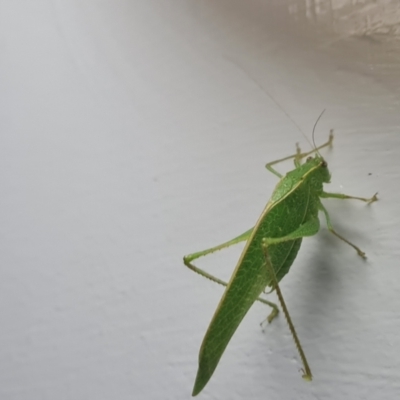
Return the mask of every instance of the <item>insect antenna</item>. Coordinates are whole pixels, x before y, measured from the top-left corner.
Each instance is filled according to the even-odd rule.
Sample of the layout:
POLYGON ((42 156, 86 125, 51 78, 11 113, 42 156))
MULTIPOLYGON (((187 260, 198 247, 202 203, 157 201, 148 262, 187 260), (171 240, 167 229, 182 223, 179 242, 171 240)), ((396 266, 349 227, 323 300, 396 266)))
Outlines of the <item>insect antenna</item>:
POLYGON ((262 90, 276 105, 286 116, 293 124, 304 137, 309 144, 312 149, 322 158, 315 143, 314 137, 315 133, 316 126, 325 111, 325 109, 321 112, 314 125, 312 133, 312 144, 306 135, 301 128, 297 123, 277 100, 255 79, 238 63, 234 60, 228 57, 225 58, 233 64, 243 72, 246 76, 252 80, 254 84, 262 90))
POLYGON ((304 137, 309 144, 311 148, 312 148, 320 155, 315 144, 314 135, 316 126, 325 111, 325 108, 322 112, 317 119, 314 125, 312 133, 312 144, 310 141, 308 137, 297 123, 290 115, 285 109, 267 90, 259 83, 249 75, 246 73, 261 90, 273 101, 276 105, 286 116, 293 124, 304 137))
POLYGON ((312 134, 312 144, 310 141, 307 136, 296 122, 289 114, 279 102, 266 90, 263 86, 253 79, 253 80, 259 87, 278 107, 287 117, 305 138, 310 145, 311 148, 322 158, 321 154, 319 153, 318 148, 315 143, 315 133, 316 127, 319 121, 326 110, 326 109, 323 110, 318 117, 313 127, 312 134))
POLYGON ((310 145, 310 147, 314 147, 315 149, 315 145, 312 144, 307 136, 301 128, 297 123, 284 108, 264 87, 256 81, 253 78, 253 80, 260 89, 273 101, 276 105, 286 116, 293 124, 304 137, 306 140, 310 145))
POLYGON ((322 116, 326 110, 325 108, 320 114, 315 123, 312 132, 312 138, 313 146, 318 155, 322 157, 319 152, 317 147, 315 143, 315 130, 318 123, 322 116))

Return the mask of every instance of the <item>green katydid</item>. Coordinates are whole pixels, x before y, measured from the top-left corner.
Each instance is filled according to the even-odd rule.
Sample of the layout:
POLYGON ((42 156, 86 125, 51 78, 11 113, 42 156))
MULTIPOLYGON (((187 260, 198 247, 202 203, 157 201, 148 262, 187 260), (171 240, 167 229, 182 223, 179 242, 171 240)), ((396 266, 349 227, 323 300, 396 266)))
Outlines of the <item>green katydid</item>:
POLYGON ((214 372, 225 349, 240 323, 252 305, 257 300, 273 308, 267 319, 269 323, 279 314, 277 305, 259 297, 268 286, 276 291, 304 366, 303 379, 312 380, 312 374, 283 299, 278 283, 288 272, 299 250, 303 237, 315 235, 318 231, 320 226, 318 215, 320 210, 324 214, 329 231, 355 249, 358 255, 365 259, 365 253, 334 230, 328 212, 321 202, 321 198, 356 199, 369 203, 377 200, 376 194, 370 198, 355 197, 342 194, 325 192, 322 184, 330 182, 330 175, 326 162, 319 153, 320 149, 332 145, 333 135, 331 130, 328 141, 324 144, 308 152, 302 153, 298 146, 295 154, 269 163, 265 167, 280 179, 270 199, 254 227, 230 241, 209 249, 192 254, 184 257, 184 264, 192 270, 209 279, 227 287, 215 312, 202 343, 199 356, 199 365, 192 395, 197 395, 205 386, 214 372), (200 257, 243 241, 247 242, 228 284, 195 266, 192 262, 200 257), (274 165, 289 159, 294 159, 295 168, 284 176, 274 169, 274 165), (306 156, 306 161, 301 163, 306 156))

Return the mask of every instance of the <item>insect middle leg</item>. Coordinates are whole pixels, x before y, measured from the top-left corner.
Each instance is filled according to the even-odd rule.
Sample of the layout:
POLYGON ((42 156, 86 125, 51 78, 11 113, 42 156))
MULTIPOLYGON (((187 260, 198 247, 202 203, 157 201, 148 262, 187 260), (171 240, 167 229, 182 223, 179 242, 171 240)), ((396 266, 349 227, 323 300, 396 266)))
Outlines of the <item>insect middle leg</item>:
MULTIPOLYGON (((217 246, 198 252, 185 256, 184 255, 183 261, 186 266, 193 271, 210 280, 223 286, 228 286, 228 283, 208 273, 202 269, 194 265, 192 261, 206 255, 213 253, 217 251, 247 240, 248 240, 254 228, 252 228, 235 238, 231 240, 217 246)), ((262 298, 258 298, 257 300, 271 307, 272 310, 268 318, 268 322, 270 322, 279 314, 279 310, 276 304, 272 302, 266 300, 262 298)))
POLYGON ((378 200, 377 193, 376 193, 370 198, 357 197, 338 193, 321 192, 323 193, 319 196, 325 198, 349 199, 354 199, 359 200, 365 202, 369 204, 378 200))
POLYGON ((298 145, 296 145, 296 149, 297 149, 296 153, 291 155, 271 162, 266 164, 265 168, 272 173, 280 178, 282 178, 282 174, 281 174, 272 167, 274 165, 287 160, 294 159, 294 161, 297 168, 300 164, 301 159, 308 156, 325 147, 330 146, 332 145, 333 141, 333 132, 331 129, 329 136, 328 141, 320 146, 308 152, 302 153, 298 145))

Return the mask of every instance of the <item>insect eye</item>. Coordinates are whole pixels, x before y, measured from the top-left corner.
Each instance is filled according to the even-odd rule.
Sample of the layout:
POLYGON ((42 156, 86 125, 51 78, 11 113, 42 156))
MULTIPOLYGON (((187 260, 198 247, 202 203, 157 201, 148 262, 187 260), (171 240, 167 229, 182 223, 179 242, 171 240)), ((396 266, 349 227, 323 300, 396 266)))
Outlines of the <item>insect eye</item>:
POLYGON ((321 164, 322 167, 326 168, 327 166, 327 162, 325 161, 324 160, 321 164))
POLYGON ((310 156, 308 158, 307 156, 306 162, 308 162, 312 160, 314 158, 310 156))

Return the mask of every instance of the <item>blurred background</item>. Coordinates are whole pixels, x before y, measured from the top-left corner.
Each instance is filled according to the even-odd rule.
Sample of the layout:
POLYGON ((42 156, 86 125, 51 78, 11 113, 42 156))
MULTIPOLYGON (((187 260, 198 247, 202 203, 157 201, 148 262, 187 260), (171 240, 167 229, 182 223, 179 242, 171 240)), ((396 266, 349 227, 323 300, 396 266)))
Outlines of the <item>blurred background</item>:
MULTIPOLYGON (((324 151, 333 178, 327 190, 369 197, 379 191, 380 201, 369 206, 357 202, 325 201, 336 229, 367 252, 368 262, 362 262, 352 249, 328 233, 323 222, 320 234, 305 240, 290 273, 282 282, 282 290, 315 377, 311 384, 301 380, 301 364, 283 316, 262 330, 259 325, 270 311, 261 304, 254 305, 235 334, 210 382, 199 397, 206 399, 394 399, 400 391, 399 237, 400 65, 400 6, 397 0, 148 0, 80 1, 44 0, 32 2, 0 0, 0 394, 1 400, 188 399, 192 391, 201 341, 224 289, 196 275, 183 266, 182 256, 229 240, 253 226, 278 181, 263 168, 266 162, 292 154, 298 141, 305 151, 311 145, 271 98, 278 102, 310 139, 313 124, 323 109, 327 109, 316 130, 315 143, 324 143, 331 128, 335 130, 334 149, 324 151)), ((198 265, 227 280, 243 247, 239 246, 199 260, 198 265)), ((293 168, 290 163, 278 166, 283 173, 293 168)))

